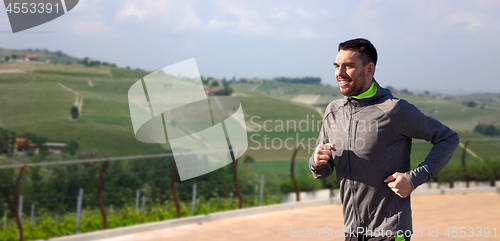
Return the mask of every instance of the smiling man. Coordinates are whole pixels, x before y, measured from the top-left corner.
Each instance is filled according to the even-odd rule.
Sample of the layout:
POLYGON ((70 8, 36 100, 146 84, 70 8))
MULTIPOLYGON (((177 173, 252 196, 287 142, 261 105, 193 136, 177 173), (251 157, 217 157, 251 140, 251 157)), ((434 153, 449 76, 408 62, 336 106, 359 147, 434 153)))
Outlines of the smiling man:
POLYGON ((438 174, 449 161, 459 143, 458 135, 453 131, 438 121, 421 113, 416 107, 404 100, 393 97, 389 90, 381 87, 373 77, 377 61, 377 53, 375 48, 367 39, 353 39, 340 44, 339 49, 334 65, 336 69, 335 74, 343 99, 333 101, 327 106, 316 149, 309 161, 309 166, 314 177, 320 179, 327 178, 335 170, 340 189, 340 196, 343 207, 345 240, 409 240, 412 229, 410 194, 413 190, 438 174), (433 146, 425 160, 414 169, 410 169, 410 157, 412 138, 422 139, 431 142, 433 146))

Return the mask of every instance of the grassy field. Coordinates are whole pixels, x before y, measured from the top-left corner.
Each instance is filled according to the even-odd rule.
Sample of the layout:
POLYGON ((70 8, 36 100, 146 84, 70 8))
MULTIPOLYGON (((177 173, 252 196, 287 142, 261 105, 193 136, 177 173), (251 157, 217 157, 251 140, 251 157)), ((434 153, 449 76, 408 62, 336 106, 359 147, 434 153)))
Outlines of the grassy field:
MULTIPOLYGON (((104 156, 116 156, 163 152, 168 145, 145 144, 137 141, 133 134, 128 105, 128 88, 148 72, 117 68, 99 67, 87 67, 76 65, 36 65, 28 63, 0 63, 0 69, 19 69, 25 73, 0 74, 0 102, 4 106, 0 110, 0 126, 22 133, 30 132, 59 141, 77 140, 81 151, 99 150, 104 156), (81 117, 76 121, 70 120, 70 109, 74 104, 78 94, 84 96, 81 117)), ((317 85, 291 84, 273 81, 249 84, 234 83, 235 97, 241 101, 248 130, 250 148, 246 154, 251 156, 258 162, 287 162, 291 159, 292 149, 298 144, 307 145, 313 143, 318 134, 322 118, 318 111, 323 112, 324 108, 320 103, 326 103, 337 98, 341 98, 336 87, 317 85), (289 101, 298 95, 315 95, 320 96, 314 105, 289 101), (289 149, 259 151, 251 150, 257 147, 271 148, 286 147, 289 149)), ((487 138, 482 135, 471 133, 476 123, 499 124, 500 110, 467 107, 461 103, 462 99, 438 99, 429 97, 408 95, 397 95, 414 104, 425 113, 441 121, 460 133, 461 138, 487 138)), ((499 155, 497 143, 472 143, 468 146, 482 159, 499 155)), ((412 160, 423 160, 431 147, 429 143, 415 143, 412 154, 412 160)), ((297 161, 306 161, 309 157, 312 150, 300 150, 297 155, 297 161)), ((473 160, 477 158, 467 152, 467 159, 473 160)), ((461 155, 461 151, 452 158, 459 161, 461 155)))
POLYGON ((472 132, 474 128, 478 123, 487 124, 492 124, 496 125, 500 123, 500 110, 494 109, 489 109, 477 107, 467 107, 463 105, 460 98, 452 99, 439 99, 430 97, 409 95, 396 95, 396 97, 404 99, 413 104, 423 112, 428 115, 439 120, 454 130, 463 132, 467 131, 472 132))
MULTIPOLYGON (((13 130, 20 134, 29 132, 49 138, 54 141, 77 141, 80 146, 80 151, 99 151, 102 156, 116 156, 133 155, 149 153, 160 153, 165 150, 160 145, 143 143, 136 140, 134 135, 129 112, 127 94, 130 87, 135 81, 129 79, 138 77, 138 72, 130 78, 110 78, 109 69, 59 65, 46 65, 43 69, 36 65, 35 71, 22 74, 0 74, 0 102, 4 106, 0 110, 0 126, 13 130), (82 94, 83 98, 81 117, 75 121, 70 119, 70 109, 75 103, 76 93, 82 94), (64 89, 60 84, 72 90, 64 89), (36 71, 40 69, 44 71, 36 71)), ((11 65, 23 65, 23 63, 7 63, 0 66, 11 65)), ((130 73, 130 70, 124 70, 118 74, 130 73)))
POLYGON ((24 54, 34 56, 38 56, 38 61, 43 62, 47 61, 46 60, 46 59, 50 59, 52 63, 56 63, 65 64, 68 62, 72 63, 70 64, 75 64, 79 62, 80 60, 62 53, 57 53, 48 51, 44 51, 40 50, 39 51, 31 50, 25 49, 27 50, 18 50, 6 49, 0 48, 0 58, 2 59, 7 56, 9 56, 9 57, 14 54, 24 54))

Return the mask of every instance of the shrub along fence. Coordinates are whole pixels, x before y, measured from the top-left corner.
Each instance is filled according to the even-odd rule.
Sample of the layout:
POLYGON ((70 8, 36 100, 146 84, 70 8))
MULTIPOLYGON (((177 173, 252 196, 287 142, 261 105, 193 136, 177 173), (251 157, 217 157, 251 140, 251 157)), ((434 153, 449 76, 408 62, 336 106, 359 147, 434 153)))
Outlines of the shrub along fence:
MULTIPOLYGON (((15 185, 7 185, 12 191, 14 208, 9 212, 15 216, 15 224, 8 222, 8 210, 4 210, 2 221, 3 231, 0 236, 0 240, 46 239, 53 237, 163 220, 232 209, 277 203, 281 203, 281 196, 273 189, 267 192, 265 186, 266 175, 253 175, 250 179, 248 173, 243 172, 243 180, 253 179, 252 183, 239 184, 238 174, 238 158, 232 164, 225 167, 224 173, 219 173, 204 180, 191 183, 179 181, 172 153, 124 157, 102 158, 19 164, 0 166, 0 170, 18 169, 15 185), (21 180, 26 169, 38 170, 55 166, 71 166, 85 165, 97 175, 83 177, 73 186, 75 196, 55 198, 45 198, 48 203, 68 199, 73 200, 75 210, 63 209, 65 214, 59 215, 52 211, 45 209, 31 197, 23 197, 20 193, 21 180), (150 160, 152 159, 165 159, 165 170, 148 170, 147 164, 142 171, 146 175, 157 171, 162 173, 157 185, 170 185, 163 190, 169 189, 169 194, 158 195, 154 198, 151 189, 145 188, 132 190, 126 187, 122 190, 104 190, 107 182, 124 182, 131 177, 115 173, 107 166, 113 163, 135 160, 150 160), (232 175, 232 187, 222 180, 216 178, 221 175, 232 175), (84 208, 84 203, 97 203, 98 209, 84 208), (96 188, 85 190, 77 185, 90 184, 96 188), (226 196, 219 196, 215 189, 225 189, 226 196), (35 213, 42 213, 42 221, 35 218, 35 213), (24 215, 27 206, 31 215, 24 215), (170 178, 162 176, 169 171, 170 178), (112 202, 119 202, 122 204, 113 206, 112 202), (109 204, 104 206, 104 201, 109 204)), ((462 149, 462 163, 450 163, 440 174, 437 181, 448 182, 463 180, 467 182, 472 181, 493 181, 500 178, 500 163, 498 159, 466 162, 466 156, 471 154, 468 148, 470 143, 500 142, 500 139, 486 139, 484 140, 464 140, 461 145, 462 149)), ((311 182, 301 177, 295 177, 294 168, 297 152, 306 146, 297 146, 293 151, 290 162, 290 179, 283 181, 279 187, 282 192, 294 191, 296 201, 300 201, 299 190, 315 190, 320 188, 320 181, 311 182)), ((323 187, 335 188, 336 179, 331 177, 329 182, 322 180, 323 187)), ((36 180, 32 180, 32 186, 26 190, 35 190, 36 180)), ((65 180, 53 179, 54 182, 65 180)))

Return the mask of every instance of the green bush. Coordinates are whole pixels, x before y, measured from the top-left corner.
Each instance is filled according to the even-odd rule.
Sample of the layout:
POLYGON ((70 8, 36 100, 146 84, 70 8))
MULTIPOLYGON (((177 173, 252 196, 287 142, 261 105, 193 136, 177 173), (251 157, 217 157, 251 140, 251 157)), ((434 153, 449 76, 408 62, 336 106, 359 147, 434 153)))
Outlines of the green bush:
MULTIPOLYGON (((298 176, 296 177, 297 187, 298 185, 300 191, 312 191, 319 190, 321 187, 321 182, 315 179, 311 176, 298 176)), ((288 178, 280 184, 280 191, 284 193, 295 192, 294 187, 291 178, 288 178)))
MULTIPOLYGON (((490 181, 500 180, 500 159, 489 159, 482 161, 466 162, 466 171, 471 180, 476 181, 490 181)), ((458 162, 451 162, 438 174, 437 178, 438 182, 465 181, 465 174, 463 170, 462 164, 458 162)))
MULTIPOLYGON (((119 210, 107 214, 107 228, 114 228, 135 225, 144 223, 174 219, 177 217, 175 205, 173 201, 169 201, 162 203, 155 203, 145 210, 135 211, 134 205, 125 206, 119 210), (164 208, 168 205, 168 210, 164 208)), ((37 218, 35 225, 29 224, 29 217, 23 216, 22 220, 24 220, 23 229, 24 240, 33 240, 46 239, 75 234, 76 224, 75 213, 67 213, 62 216, 56 216, 53 214, 43 213, 43 218, 37 218)), ((191 202, 180 202, 180 213, 182 217, 211 213, 221 211, 234 210, 238 208, 238 200, 236 196, 229 198, 213 198, 207 199, 200 195, 197 199, 194 213, 191 212, 191 202)), ((82 218, 80 222, 80 233, 102 230, 103 224, 99 209, 85 209, 82 213, 82 218)), ((6 241, 17 240, 17 227, 14 220, 10 219, 6 228, 0 232, 0 241, 6 241)), ((269 194, 265 193, 264 200, 264 205, 281 203, 281 196, 274 195, 269 199, 269 194)), ((244 202, 242 207, 249 207, 259 205, 252 199, 244 202)))
POLYGON ((469 164, 467 164, 467 171, 472 180, 479 181, 491 181, 500 180, 500 160, 490 159, 480 162, 476 162, 469 164))
POLYGON ((72 106, 71 110, 70 111, 72 119, 77 119, 79 116, 79 110, 77 106, 72 106))

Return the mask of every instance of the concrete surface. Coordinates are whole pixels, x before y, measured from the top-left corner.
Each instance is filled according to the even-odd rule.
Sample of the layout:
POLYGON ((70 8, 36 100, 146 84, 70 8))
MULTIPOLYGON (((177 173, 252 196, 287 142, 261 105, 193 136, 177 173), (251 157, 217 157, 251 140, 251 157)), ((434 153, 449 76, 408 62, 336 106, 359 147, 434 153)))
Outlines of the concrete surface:
MULTIPOLYGON (((345 240, 340 236, 343 225, 342 207, 338 204, 328 204, 252 215, 220 220, 199 224, 193 224, 172 228, 139 233, 113 238, 99 240, 102 241, 137 241, 170 240, 196 241, 201 240, 274 240, 308 240, 312 239, 331 240, 345 240), (306 237, 308 229, 310 233, 314 237, 306 237)), ((413 219, 415 235, 411 240, 500 240, 500 195, 496 193, 472 193, 468 194, 457 194, 412 197, 413 219), (454 229, 459 234, 461 227, 466 237, 452 237, 454 229), (490 230, 490 238, 484 238, 484 231, 487 226, 490 230), (448 227, 449 238, 445 233, 448 227), (479 227, 482 232, 480 238, 479 227), (496 238, 494 231, 496 227, 496 238)))
MULTIPOLYGON (((328 240, 344 240, 340 237, 343 226, 342 206, 335 192, 335 198, 295 202, 229 211, 159 222, 145 224, 50 239, 54 241, 79 241, 98 240, 102 241, 163 240, 280 240, 311 239, 312 237, 298 237, 302 234, 306 235, 309 229, 313 236, 316 229, 316 239, 325 239, 326 234, 328 240), (326 230, 331 233, 321 232, 326 230)), ((500 187, 492 187, 480 184, 467 189, 458 184, 456 188, 449 188, 445 186, 435 187, 420 187, 412 193, 413 223, 416 237, 411 240, 446 240, 451 239, 474 240, 479 234, 479 228, 489 227, 492 237, 496 229, 496 236, 493 240, 500 239, 500 187), (473 234, 473 237, 455 238, 451 237, 454 226, 459 233, 462 226, 467 234, 473 234), (437 229, 439 237, 430 237, 429 232, 437 229), (450 238, 443 234, 449 226, 450 238), (469 229, 474 227, 474 232, 469 229)), ((324 190, 319 197, 327 196, 324 190)), ((480 237, 489 241, 491 238, 480 237)))

